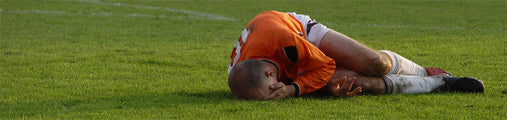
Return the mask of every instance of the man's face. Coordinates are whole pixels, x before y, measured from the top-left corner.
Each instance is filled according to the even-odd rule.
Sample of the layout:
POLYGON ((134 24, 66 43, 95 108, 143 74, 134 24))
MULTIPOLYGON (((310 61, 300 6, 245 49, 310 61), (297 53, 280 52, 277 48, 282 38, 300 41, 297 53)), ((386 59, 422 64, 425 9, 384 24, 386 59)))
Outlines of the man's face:
POLYGON ((269 94, 273 92, 273 91, 269 86, 278 82, 276 78, 269 78, 268 77, 267 82, 265 82, 260 88, 254 89, 256 88, 251 89, 248 94, 249 94, 250 98, 260 100, 264 100, 269 94))

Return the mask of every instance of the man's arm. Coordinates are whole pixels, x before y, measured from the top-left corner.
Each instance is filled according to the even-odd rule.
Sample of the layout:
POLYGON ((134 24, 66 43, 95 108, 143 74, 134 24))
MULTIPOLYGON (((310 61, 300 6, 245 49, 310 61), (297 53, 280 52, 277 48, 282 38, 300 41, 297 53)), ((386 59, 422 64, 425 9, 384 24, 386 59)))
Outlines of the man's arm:
MULTIPOLYGON (((323 87, 328 81, 334 73, 335 66, 334 61, 328 58, 330 60, 326 63, 315 61, 321 59, 316 58, 312 58, 315 59, 306 66, 300 67, 304 70, 308 70, 302 75, 297 77, 292 84, 286 85, 282 82, 280 82, 270 85, 270 89, 274 90, 264 99, 278 99, 297 96, 310 93, 315 91, 323 87)), ((342 88, 345 89, 347 88, 342 88)))
POLYGON ((292 71, 297 71, 294 73, 299 74, 299 70, 303 70, 305 73, 298 75, 292 75, 294 80, 290 85, 284 85, 281 83, 270 88, 274 90, 269 96, 268 99, 280 98, 287 97, 296 96, 313 92, 321 88, 326 84, 333 74, 335 70, 336 66, 335 62, 330 58, 323 53, 316 47, 310 43, 303 39, 299 39, 296 36, 296 50, 284 50, 284 52, 291 51, 297 55, 297 60, 291 60, 297 68, 286 68, 292 71), (282 97, 276 97, 280 95, 282 97))
POLYGON ((270 85, 269 88, 275 90, 269 94, 269 95, 264 98, 265 100, 274 99, 278 99, 292 97, 296 95, 296 87, 298 86, 290 85, 286 85, 282 82, 278 82, 278 83, 270 85))
POLYGON ((319 46, 319 49, 325 54, 335 60, 337 66, 344 67, 351 70, 355 71, 363 75, 370 76, 382 76, 389 72, 392 68, 392 64, 389 56, 380 53, 359 43, 351 38, 347 36, 337 32, 333 30, 330 30, 323 36, 319 46))
MULTIPOLYGON (((339 97, 352 97, 362 92, 362 87, 357 85, 359 84, 356 82, 356 77, 345 77, 348 76, 358 76, 356 75, 348 74, 354 72, 344 72, 345 74, 337 70, 328 82, 327 86, 323 87, 324 91, 322 91, 339 97), (341 76, 343 77, 338 78, 336 77, 341 76)), ((265 100, 272 99, 278 99, 290 97, 295 96, 296 92, 296 90, 298 86, 292 85, 286 85, 281 82, 278 83, 270 85, 270 89, 273 89, 274 91, 264 98, 265 100)))

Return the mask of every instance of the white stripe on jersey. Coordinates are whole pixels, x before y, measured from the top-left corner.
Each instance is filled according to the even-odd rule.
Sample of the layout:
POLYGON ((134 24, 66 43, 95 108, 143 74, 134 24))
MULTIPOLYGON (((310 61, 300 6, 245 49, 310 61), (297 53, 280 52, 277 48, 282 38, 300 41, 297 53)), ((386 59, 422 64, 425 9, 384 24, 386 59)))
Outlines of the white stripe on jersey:
MULTIPOLYGON (((237 63, 240 56, 242 46, 241 45, 240 41, 237 41, 234 47, 236 49, 235 53, 236 55, 234 59, 233 57, 233 61, 232 64, 229 65, 228 70, 228 75, 232 69, 236 63, 237 63)), ((244 45, 245 44, 247 40, 249 34, 251 30, 252 29, 244 29, 242 32, 241 37, 240 35, 241 39, 241 43, 242 41, 244 45)))

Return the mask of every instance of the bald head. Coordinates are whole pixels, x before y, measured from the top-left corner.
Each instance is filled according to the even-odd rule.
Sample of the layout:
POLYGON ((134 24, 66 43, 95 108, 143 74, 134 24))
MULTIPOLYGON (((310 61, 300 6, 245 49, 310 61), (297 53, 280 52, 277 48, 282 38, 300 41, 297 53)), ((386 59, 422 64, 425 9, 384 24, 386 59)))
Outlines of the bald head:
POLYGON ((236 98, 245 99, 261 99, 270 92, 269 85, 271 84, 266 73, 266 68, 269 63, 259 60, 247 59, 236 64, 231 70, 229 74, 228 81, 229 88, 230 88, 232 93, 236 98))

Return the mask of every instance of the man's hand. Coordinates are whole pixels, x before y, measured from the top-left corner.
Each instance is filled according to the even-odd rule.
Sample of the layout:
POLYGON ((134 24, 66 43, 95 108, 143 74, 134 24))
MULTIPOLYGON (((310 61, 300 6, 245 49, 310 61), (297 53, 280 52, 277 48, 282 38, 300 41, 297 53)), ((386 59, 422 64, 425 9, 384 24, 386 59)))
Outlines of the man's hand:
POLYGON ((285 98, 293 96, 299 93, 295 93, 295 87, 292 85, 285 85, 284 83, 280 82, 273 84, 268 87, 274 91, 269 94, 269 95, 264 98, 265 100, 274 99, 278 99, 285 98))
POLYGON ((356 77, 349 78, 345 77, 342 78, 344 79, 338 80, 334 80, 329 83, 328 86, 329 91, 336 96, 343 97, 352 97, 362 92, 362 91, 361 87, 357 87, 351 91, 352 87, 353 84, 356 79, 356 77))

